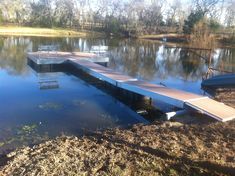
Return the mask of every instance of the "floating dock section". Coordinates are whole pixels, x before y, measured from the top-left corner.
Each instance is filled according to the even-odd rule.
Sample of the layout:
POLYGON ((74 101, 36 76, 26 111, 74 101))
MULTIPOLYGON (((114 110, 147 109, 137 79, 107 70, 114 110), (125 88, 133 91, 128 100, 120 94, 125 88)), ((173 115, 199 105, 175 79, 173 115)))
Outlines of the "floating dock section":
POLYGON ((235 119, 235 109, 224 104, 216 101, 206 96, 203 96, 175 89, 165 87, 161 85, 153 84, 125 75, 121 73, 100 65, 95 63, 108 62, 108 58, 100 57, 96 56, 95 54, 74 52, 75 53, 63 52, 36 52, 34 53, 28 53, 28 58, 36 64, 40 65, 51 64, 56 64, 69 63, 89 74, 97 78, 107 82, 115 86, 138 94, 162 101, 169 104, 182 109, 189 108, 193 109, 209 116, 215 119, 223 122, 235 119))

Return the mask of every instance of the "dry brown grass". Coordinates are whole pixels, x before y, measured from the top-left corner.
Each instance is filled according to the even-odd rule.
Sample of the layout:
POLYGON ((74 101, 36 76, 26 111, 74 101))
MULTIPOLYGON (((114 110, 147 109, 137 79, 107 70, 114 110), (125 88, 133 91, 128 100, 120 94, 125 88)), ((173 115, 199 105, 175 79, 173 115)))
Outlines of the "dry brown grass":
POLYGON ((202 19, 204 20, 199 21, 194 27, 191 34, 190 33, 189 40, 189 45, 192 47, 202 48, 213 49, 215 48, 217 43, 216 44, 216 39, 215 35, 211 33, 207 23, 206 19, 202 19))
POLYGON ((215 90, 215 99, 224 103, 234 108, 235 108, 235 88, 223 88, 215 90))
POLYGON ((168 33, 170 34, 154 34, 150 35, 152 34, 148 35, 142 35, 137 38, 146 39, 150 38, 153 39, 159 39, 167 37, 172 38, 170 37, 179 38, 183 38, 187 36, 183 34, 168 33))
POLYGON ((101 36, 102 34, 96 32, 92 32, 84 31, 85 32, 71 30, 67 29, 53 28, 54 29, 48 28, 44 28, 26 27, 8 26, 3 26, 5 27, 0 27, 0 35, 5 35, 30 36, 37 36, 56 37, 78 37, 97 36, 101 36))

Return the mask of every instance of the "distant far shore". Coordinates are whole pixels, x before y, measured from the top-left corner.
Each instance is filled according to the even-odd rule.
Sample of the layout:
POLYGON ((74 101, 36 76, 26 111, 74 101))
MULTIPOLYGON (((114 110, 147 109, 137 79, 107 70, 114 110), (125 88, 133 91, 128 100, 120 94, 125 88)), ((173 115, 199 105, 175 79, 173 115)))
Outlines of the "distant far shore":
POLYGON ((158 34, 144 35, 138 36, 139 39, 143 39, 156 40, 160 40, 174 42, 186 42, 187 40, 187 36, 183 34, 169 33, 167 34, 158 34))
MULTIPOLYGON (((71 29, 65 28, 50 28, 36 27, 32 27, 5 25, 7 26, 0 26, 0 36, 26 36, 47 37, 83 37, 98 38, 106 36, 110 34, 105 34, 105 32, 101 32, 85 30, 81 30, 79 31, 71 29)), ((177 43, 181 44, 186 45, 188 44, 188 40, 187 40, 189 36, 184 34, 171 33, 167 33, 165 34, 161 34, 139 35, 132 37, 134 38, 147 40, 158 41, 163 41, 169 43, 167 44, 173 43, 173 44, 177 43)), ((234 48, 235 46, 235 37, 230 38, 227 34, 221 35, 223 34, 216 34, 216 39, 219 45, 217 46, 224 48, 234 48)), ((118 36, 122 38, 124 37, 121 35, 117 35, 116 37, 118 36)))
MULTIPOLYGON (((165 34, 157 34, 145 35, 141 35, 136 38, 140 39, 151 40, 155 40, 167 42, 176 43, 186 44, 188 43, 187 41, 189 37, 189 35, 183 34, 171 33, 167 33, 165 34)), ((215 36, 215 38, 219 45, 219 47, 224 48, 234 48, 235 46, 235 36, 232 36, 225 33, 226 34, 214 34, 215 36)))
POLYGON ((0 29, 0 35, 5 36, 30 36, 49 37, 100 37, 105 35, 103 34, 98 32, 84 31, 77 31, 69 29, 57 28, 49 28, 31 27, 12 26, 1 26, 0 29))

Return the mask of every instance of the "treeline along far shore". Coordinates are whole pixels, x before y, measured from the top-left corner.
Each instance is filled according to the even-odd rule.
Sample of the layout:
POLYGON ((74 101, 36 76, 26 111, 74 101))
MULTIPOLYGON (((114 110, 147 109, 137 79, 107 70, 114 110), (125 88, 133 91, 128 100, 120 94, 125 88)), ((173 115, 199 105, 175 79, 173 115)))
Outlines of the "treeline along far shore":
POLYGON ((40 27, 45 27, 49 28, 53 27, 72 28, 76 30, 85 30, 100 31, 108 33, 119 34, 130 36, 134 36, 165 33, 178 33, 191 34, 198 27, 204 31, 208 31, 211 33, 222 34, 227 34, 234 38, 235 12, 235 1, 231 0, 187 0, 169 0, 165 1, 161 0, 36 0, 16 0, 12 1, 6 0, 0 0, 0 22, 1 26, 11 24, 23 26, 40 27))

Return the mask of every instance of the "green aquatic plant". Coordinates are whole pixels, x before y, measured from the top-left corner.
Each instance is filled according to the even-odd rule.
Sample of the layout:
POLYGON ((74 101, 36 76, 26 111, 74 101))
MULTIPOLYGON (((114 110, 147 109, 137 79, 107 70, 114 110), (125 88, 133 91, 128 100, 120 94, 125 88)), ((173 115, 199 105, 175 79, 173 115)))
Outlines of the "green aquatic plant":
POLYGON ((51 102, 47 102, 43 104, 38 105, 40 106, 37 106, 41 109, 47 110, 52 109, 59 109, 63 106, 62 105, 57 103, 51 102))
POLYGON ((0 147, 5 146, 3 145, 11 144, 16 141, 18 141, 18 138, 14 137, 12 137, 3 142, 0 142, 0 147))
POLYGON ((37 127, 37 125, 35 124, 31 125, 24 125, 20 130, 21 132, 26 133, 32 133, 37 127))
MULTIPOLYGON (((42 135, 41 135, 37 132, 38 130, 39 125, 35 124, 26 124, 28 125, 23 125, 16 128, 12 128, 11 131, 11 133, 7 136, 9 137, 3 140, 4 141, 0 141, 0 147, 2 147, 5 145, 10 145, 15 147, 19 146, 26 145, 34 143, 37 143, 43 141, 48 140, 48 134, 46 133, 42 135)), ((39 124, 41 124, 40 122, 39 124)))
POLYGON ((36 124, 33 124, 29 125, 24 125, 14 128, 8 129, 8 134, 5 136, 9 137, 3 140, 5 141, 0 142, 0 147, 2 147, 2 146, 7 144, 11 144, 15 142, 19 142, 25 139, 25 138, 33 135, 37 133, 36 132, 38 125, 36 124))
POLYGON ((4 146, 6 144, 4 142, 0 142, 0 147, 4 146))

